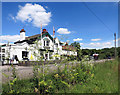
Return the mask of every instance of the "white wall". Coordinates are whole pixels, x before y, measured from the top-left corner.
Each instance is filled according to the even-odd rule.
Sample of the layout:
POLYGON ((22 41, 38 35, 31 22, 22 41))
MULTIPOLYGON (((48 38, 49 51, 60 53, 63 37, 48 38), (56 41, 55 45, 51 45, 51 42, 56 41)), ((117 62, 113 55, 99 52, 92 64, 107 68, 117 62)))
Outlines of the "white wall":
MULTIPOLYGON (((13 55, 17 55, 18 58, 21 62, 22 60, 22 51, 26 51, 25 47, 26 49, 26 46, 28 50, 27 51, 29 52, 28 55, 29 60, 32 54, 33 58, 34 62, 36 59, 36 58, 33 54, 34 52, 38 53, 38 51, 34 49, 32 48, 34 47, 30 47, 32 46, 25 42, 22 43, 20 43, 11 45, 10 53, 10 57, 12 60, 13 55), (31 49, 34 51, 29 50, 31 49)), ((47 39, 51 42, 49 44, 50 50, 53 50, 53 43, 54 45, 54 51, 53 55, 57 53, 57 48, 55 44, 53 42, 49 37, 43 37, 42 40, 42 45, 41 43, 41 39, 39 42, 39 48, 45 49, 44 48, 44 40, 47 39)), ((70 51, 62 50, 62 47, 59 42, 58 38, 56 38, 55 41, 58 45, 59 51, 58 49, 58 54, 61 55, 65 55, 63 54, 68 55, 77 55, 77 52, 74 53, 74 51, 70 51)), ((4 47, 1 48, 4 48, 6 49, 6 51, 8 50, 9 52, 9 46, 7 47, 8 46, 4 47)), ((6 57, 8 56, 6 52, 4 54, 5 54, 5 58, 6 57)), ((48 56, 49 58, 49 54, 48 52, 48 56)), ((32 45, 35 46, 35 44, 32 45)), ((0 53, 2 54, 4 53, 0 53)), ((45 54, 44 55, 45 57, 45 54)), ((54 58, 55 60, 55 57, 54 58)))

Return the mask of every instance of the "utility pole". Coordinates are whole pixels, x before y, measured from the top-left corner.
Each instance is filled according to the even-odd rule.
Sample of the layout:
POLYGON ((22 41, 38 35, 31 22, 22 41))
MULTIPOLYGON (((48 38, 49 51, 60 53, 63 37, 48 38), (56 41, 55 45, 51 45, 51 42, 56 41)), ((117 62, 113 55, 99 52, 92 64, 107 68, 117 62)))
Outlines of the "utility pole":
POLYGON ((115 59, 117 54, 116 51, 116 33, 114 33, 115 43, 115 59))

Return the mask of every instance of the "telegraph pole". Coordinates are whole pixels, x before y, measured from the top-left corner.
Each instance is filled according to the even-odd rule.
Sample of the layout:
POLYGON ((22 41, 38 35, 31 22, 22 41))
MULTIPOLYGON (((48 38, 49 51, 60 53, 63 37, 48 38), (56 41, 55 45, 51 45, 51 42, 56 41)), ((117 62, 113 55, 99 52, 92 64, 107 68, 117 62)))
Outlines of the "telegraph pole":
POLYGON ((116 57, 116 33, 114 33, 115 43, 115 59, 116 57))

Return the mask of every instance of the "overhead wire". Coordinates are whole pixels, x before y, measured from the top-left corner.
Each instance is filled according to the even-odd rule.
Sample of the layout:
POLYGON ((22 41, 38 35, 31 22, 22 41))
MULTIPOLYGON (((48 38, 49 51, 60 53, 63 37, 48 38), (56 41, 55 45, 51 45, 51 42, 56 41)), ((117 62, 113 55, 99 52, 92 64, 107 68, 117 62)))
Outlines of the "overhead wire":
POLYGON ((105 24, 100 17, 97 16, 94 11, 91 10, 85 2, 82 2, 87 9, 100 21, 109 31, 113 33, 112 30, 108 27, 109 26, 105 24))

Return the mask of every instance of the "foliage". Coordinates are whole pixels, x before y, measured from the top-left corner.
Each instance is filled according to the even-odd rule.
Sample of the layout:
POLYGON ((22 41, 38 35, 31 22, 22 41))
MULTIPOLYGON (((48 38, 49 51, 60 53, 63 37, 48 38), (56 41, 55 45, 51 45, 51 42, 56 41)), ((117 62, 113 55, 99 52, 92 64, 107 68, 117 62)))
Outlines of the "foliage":
MULTIPOLYGON (((97 49, 82 49, 82 57, 86 55, 93 56, 94 53, 98 53, 99 55, 99 59, 103 59, 114 58, 115 54, 115 48, 113 47, 111 48, 106 48, 95 50, 97 49)), ((117 48, 117 54, 119 58, 120 56, 120 47, 117 48)))
MULTIPOLYGON (((12 75, 10 76, 14 79, 13 80, 9 80, 9 75, 7 75, 3 73, 3 74, 7 79, 8 77, 9 82, 8 83, 8 88, 9 86, 8 90, 9 89, 7 93, 17 93, 19 91, 15 90, 15 87, 18 79, 15 67, 14 67, 12 64, 10 68, 8 68, 8 72, 9 72, 11 68, 12 72, 12 75)), ((4 91, 3 90, 3 92, 4 92, 4 91)))
MULTIPOLYGON (((92 80, 90 80, 90 81, 83 84, 76 84, 73 86, 72 86, 70 90, 67 90, 67 92, 72 93, 116 93, 116 95, 117 95, 118 91, 118 61, 116 60, 112 61, 108 61, 107 63, 107 61, 100 64, 96 64, 94 67, 94 72, 95 73, 91 74, 92 80)), ((63 93, 65 91, 61 90, 60 89, 59 93, 63 93)))
MULTIPOLYGON (((93 65, 89 65, 80 63, 75 63, 75 61, 73 61, 72 65, 68 64, 65 64, 64 68, 62 70, 61 67, 63 65, 57 65, 56 63, 56 65, 58 68, 55 72, 51 73, 48 74, 50 75, 45 74, 43 77, 42 73, 43 74, 42 72, 39 72, 43 70, 39 70, 37 66, 34 66, 34 71, 33 69, 34 74, 33 79, 27 80, 31 83, 30 84, 29 86, 23 82, 23 83, 18 80, 16 80, 16 83, 15 86, 13 81, 13 84, 11 85, 14 85, 14 90, 15 90, 14 93, 17 91, 17 93, 23 92, 24 90, 24 93, 33 92, 41 94, 56 93, 60 91, 58 90, 64 90, 65 94, 67 89, 70 89, 71 86, 77 84, 77 83, 82 84, 90 81, 91 79, 90 75, 91 77, 93 73, 93 67, 90 67, 93 65), (22 85, 24 85, 24 83, 26 87, 28 87, 25 91, 24 87, 22 90, 22 85), (18 87, 18 84, 20 87, 20 89, 16 90, 16 87, 18 87), (34 91, 31 90, 35 89, 34 90, 34 91), (19 84, 17 83, 21 83, 19 84), (27 91, 29 92, 26 92, 27 91)), ((3 92, 5 93, 9 93, 10 90, 5 88, 3 92)), ((22 81, 23 81, 25 80, 20 80, 22 81)), ((44 71, 46 72, 46 70, 44 71)), ((27 81, 26 83, 28 83, 27 81)), ((13 93, 12 91, 11 93, 13 93)))
POLYGON ((67 57, 68 62, 69 61, 73 61, 77 59, 77 57, 73 55, 71 55, 67 57))
POLYGON ((75 47, 77 52, 77 59, 79 62, 82 58, 82 55, 80 47, 80 44, 77 42, 72 43, 70 44, 75 47))

